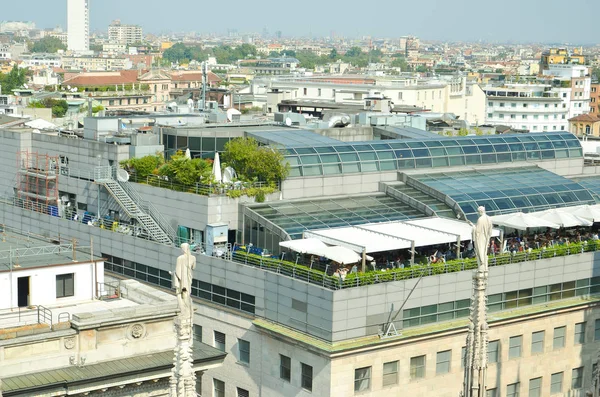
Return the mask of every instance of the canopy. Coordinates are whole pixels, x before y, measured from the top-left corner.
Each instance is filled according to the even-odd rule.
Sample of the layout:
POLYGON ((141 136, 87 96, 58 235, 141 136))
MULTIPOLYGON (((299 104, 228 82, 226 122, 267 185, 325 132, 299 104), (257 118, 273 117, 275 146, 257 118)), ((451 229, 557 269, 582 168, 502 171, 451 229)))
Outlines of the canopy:
POLYGON ((285 241, 278 243, 282 247, 304 254, 310 253, 315 254, 315 251, 322 249, 327 248, 327 245, 320 240, 313 238, 304 239, 285 241))
POLYGON ((491 216, 492 223, 496 225, 508 227, 520 230, 525 230, 529 228, 548 227, 557 229, 561 227, 559 224, 543 219, 537 217, 531 214, 520 212, 510 214, 491 216))
MULTIPOLYGON (((462 241, 468 241, 472 239, 472 226, 464 221, 446 218, 432 217, 428 218, 424 218, 406 221, 405 223, 417 226, 429 228, 451 234, 459 235, 462 241)), ((500 230, 496 228, 493 228, 491 237, 498 237, 500 234, 500 230)))
POLYGON ((533 213, 531 215, 535 216, 542 219, 555 223, 563 227, 590 226, 594 223, 592 221, 567 212, 560 209, 552 209, 541 212, 533 213))
POLYGON ((218 151, 215 154, 212 173, 216 182, 221 182, 222 180, 222 176, 220 160, 218 151))
POLYGON ((354 251, 348 248, 339 246, 333 246, 320 249, 315 251, 314 254, 327 258, 331 260, 339 263, 343 265, 355 263, 362 261, 362 256, 358 254, 354 251))
POLYGON ((562 208, 563 211, 567 212, 582 218, 595 222, 600 222, 600 205, 580 205, 582 206, 566 207, 562 208))

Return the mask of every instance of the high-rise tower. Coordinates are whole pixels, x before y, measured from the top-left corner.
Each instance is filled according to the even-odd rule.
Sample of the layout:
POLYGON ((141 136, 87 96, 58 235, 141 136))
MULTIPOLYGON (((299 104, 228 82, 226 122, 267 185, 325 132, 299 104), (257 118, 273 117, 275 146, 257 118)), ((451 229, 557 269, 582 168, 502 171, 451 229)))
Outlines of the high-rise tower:
POLYGON ((89 51, 89 0, 67 0, 67 10, 68 40, 68 50, 79 52, 89 51))

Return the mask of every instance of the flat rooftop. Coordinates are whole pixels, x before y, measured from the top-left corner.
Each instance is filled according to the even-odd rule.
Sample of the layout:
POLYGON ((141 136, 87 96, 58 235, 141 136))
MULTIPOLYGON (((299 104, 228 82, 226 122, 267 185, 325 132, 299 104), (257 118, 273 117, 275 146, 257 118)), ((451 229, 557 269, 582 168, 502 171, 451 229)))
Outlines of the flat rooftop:
POLYGON ((85 246, 79 246, 76 242, 74 247, 72 241, 62 241, 59 245, 59 242, 50 238, 29 233, 18 232, 5 227, 0 227, 0 272, 6 272, 20 269, 33 268, 82 262, 101 261, 102 257, 97 255, 91 256, 89 247, 85 246))

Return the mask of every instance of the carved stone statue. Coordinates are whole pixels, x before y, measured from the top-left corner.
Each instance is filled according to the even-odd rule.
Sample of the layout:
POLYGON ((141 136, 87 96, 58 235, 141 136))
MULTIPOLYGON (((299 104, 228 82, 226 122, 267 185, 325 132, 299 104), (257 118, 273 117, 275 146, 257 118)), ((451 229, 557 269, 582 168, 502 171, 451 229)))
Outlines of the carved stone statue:
POLYGON ((473 228, 472 231, 472 239, 479 267, 487 271, 488 265, 488 248, 492 232, 492 222, 490 217, 485 212, 485 208, 481 205, 478 209, 479 217, 477 223, 474 225, 470 222, 473 228))
POLYGON ((191 289, 193 274, 192 273, 196 266, 196 258, 191 254, 189 244, 185 243, 181 245, 181 247, 183 254, 177 258, 175 275, 174 280, 174 284, 178 301, 178 305, 183 319, 193 320, 193 306, 191 296, 191 289))

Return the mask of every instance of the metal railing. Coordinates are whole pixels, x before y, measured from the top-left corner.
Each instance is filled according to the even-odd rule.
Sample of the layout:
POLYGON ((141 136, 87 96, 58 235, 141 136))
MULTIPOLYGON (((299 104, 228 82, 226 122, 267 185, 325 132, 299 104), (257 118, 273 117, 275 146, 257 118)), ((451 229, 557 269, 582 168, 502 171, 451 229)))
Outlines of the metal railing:
POLYGON ((125 286, 122 286, 120 281, 116 281, 112 282, 107 282, 103 283, 97 282, 97 295, 98 293, 97 299, 102 300, 119 299, 127 296, 127 292, 125 286))
POLYGON ((52 311, 44 306, 31 306, 29 307, 20 307, 11 309, 4 313, 0 313, 0 328, 14 328, 36 324, 47 324, 51 329, 53 325, 52 311))

